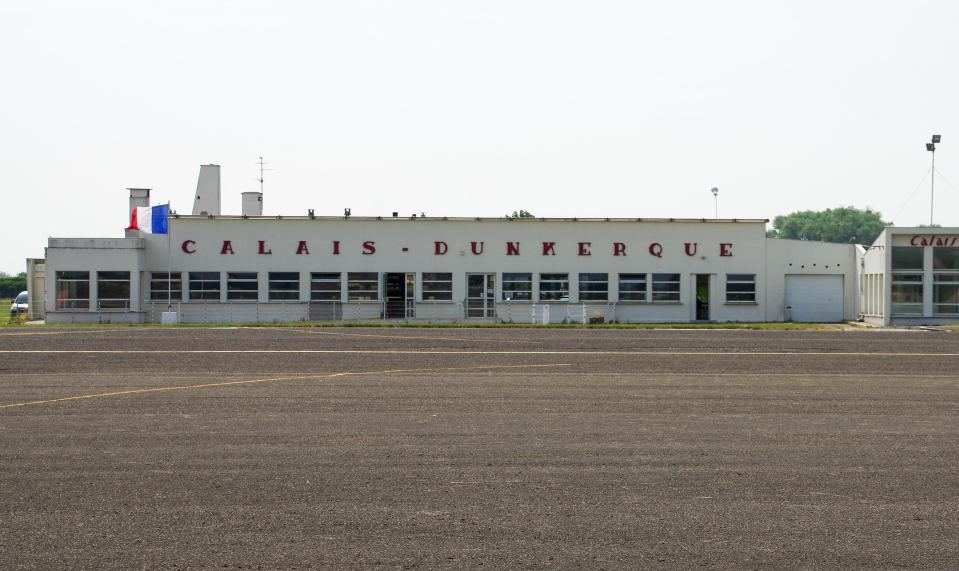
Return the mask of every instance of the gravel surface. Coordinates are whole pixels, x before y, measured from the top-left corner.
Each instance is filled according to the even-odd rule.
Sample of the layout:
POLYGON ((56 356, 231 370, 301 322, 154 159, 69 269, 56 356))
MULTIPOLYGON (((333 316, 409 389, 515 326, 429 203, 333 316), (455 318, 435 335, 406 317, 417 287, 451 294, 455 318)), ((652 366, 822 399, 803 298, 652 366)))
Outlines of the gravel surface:
POLYGON ((313 568, 658 568, 907 567, 956 568, 959 552, 959 333, 931 331, 771 331, 304 328, 178 329, 146 328, 0 329, 0 568, 308 569, 313 568))

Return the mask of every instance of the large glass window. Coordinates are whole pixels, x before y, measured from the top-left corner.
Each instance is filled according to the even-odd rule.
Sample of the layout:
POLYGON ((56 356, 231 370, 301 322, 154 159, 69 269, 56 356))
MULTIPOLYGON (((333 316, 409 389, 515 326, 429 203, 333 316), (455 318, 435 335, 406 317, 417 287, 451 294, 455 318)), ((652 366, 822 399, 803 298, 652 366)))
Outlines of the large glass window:
POLYGON ((528 301, 532 299, 532 273, 502 273, 502 299, 508 301, 528 301))
POLYGON ((542 301, 569 301, 569 283, 568 274, 564 273, 545 273, 540 274, 539 285, 539 299, 542 301))
POLYGON ((379 289, 379 275, 375 272, 349 272, 347 285, 348 293, 348 300, 353 301, 375 301, 379 299, 378 291, 379 289))
POLYGON ((220 301, 221 278, 220 272, 189 272, 188 276, 189 278, 189 300, 201 300, 220 301))
POLYGON ((150 282, 150 300, 164 301, 168 300, 175 301, 182 301, 182 283, 181 272, 152 272, 150 282))
POLYGON ((579 273, 579 297, 580 301, 608 301, 608 273, 579 273))
POLYGON ((619 276, 619 301, 637 301, 642 302, 647 300, 647 274, 643 273, 621 273, 619 276))
POLYGON ((892 258, 891 262, 893 270, 922 270, 924 266, 923 263, 923 247, 892 247, 892 258))
POLYGON ((258 278, 256 272, 227 272, 227 299, 231 301, 256 301, 258 298, 258 278))
POLYGON ((311 275, 311 300, 316 301, 337 301, 341 300, 341 274, 338 272, 313 272, 311 275))
POLYGON ((892 274, 891 293, 891 313, 895 315, 921 315, 923 303, 923 273, 914 273, 898 272, 892 274))
POLYGON ((299 301, 299 279, 300 277, 298 272, 268 272, 268 299, 271 301, 299 301))
POLYGON ((128 309, 130 302, 130 271, 97 271, 97 284, 98 306, 101 309, 128 309))
POLYGON ((89 275, 89 271, 57 271, 55 274, 57 291, 56 304, 56 309, 89 309, 90 288, 89 275))
POLYGON ((422 273, 422 299, 425 301, 452 301, 452 273, 422 273))
POLYGON ((654 273, 652 276, 652 302, 680 302, 680 274, 672 273, 654 273))
POLYGON ((938 273, 934 274, 934 312, 937 314, 950 315, 955 315, 959 314, 959 272, 955 273, 938 273))
POLYGON ((933 270, 952 270, 959 271, 959 247, 937 247, 933 249, 933 270))
POLYGON ((756 285, 755 274, 726 274, 726 303, 754 303, 756 300, 756 285))

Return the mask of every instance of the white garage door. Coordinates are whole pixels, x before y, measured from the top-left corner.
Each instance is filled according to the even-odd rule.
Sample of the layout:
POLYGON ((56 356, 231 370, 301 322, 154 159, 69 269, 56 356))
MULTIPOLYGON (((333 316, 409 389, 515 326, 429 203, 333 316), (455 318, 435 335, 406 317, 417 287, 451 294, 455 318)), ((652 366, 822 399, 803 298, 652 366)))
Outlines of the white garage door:
POLYGON ((843 275, 785 275, 785 303, 787 310, 786 316, 793 321, 800 322, 838 322, 843 320, 843 275))

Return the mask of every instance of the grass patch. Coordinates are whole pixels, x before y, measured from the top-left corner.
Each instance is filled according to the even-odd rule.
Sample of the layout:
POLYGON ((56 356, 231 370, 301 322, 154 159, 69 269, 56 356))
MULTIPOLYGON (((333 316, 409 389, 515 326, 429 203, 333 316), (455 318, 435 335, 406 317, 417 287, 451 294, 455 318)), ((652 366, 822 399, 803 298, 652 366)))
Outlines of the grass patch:
MULTIPOLYGON (((248 328, 360 328, 459 329, 637 329, 642 330, 665 329, 740 330, 839 330, 848 327, 845 323, 818 323, 769 322, 687 323, 610 323, 582 325, 577 323, 557 324, 503 323, 442 323, 387 321, 351 322, 336 321, 326 322, 302 322, 261 323, 231 323, 227 322, 205 323, 181 323, 171 326, 166 326, 155 323, 132 324, 90 323, 34 325, 37 327, 138 327, 212 328, 223 327, 248 328)), ((0 321, 0 325, 22 325, 23 321, 9 322, 0 321)))

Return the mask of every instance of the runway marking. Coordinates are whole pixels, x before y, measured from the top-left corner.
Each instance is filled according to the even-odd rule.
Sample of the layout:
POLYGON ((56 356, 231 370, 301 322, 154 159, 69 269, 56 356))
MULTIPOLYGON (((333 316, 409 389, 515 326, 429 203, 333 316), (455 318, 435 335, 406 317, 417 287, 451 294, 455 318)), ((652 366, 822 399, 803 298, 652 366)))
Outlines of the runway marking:
POLYGON ((58 335, 82 333, 102 333, 126 331, 143 331, 149 329, 141 328, 133 328, 129 329, 73 329, 65 331, 27 331, 8 333, 0 333, 0 337, 10 336, 11 337, 19 336, 42 335, 58 335))
POLYGON ((520 368, 564 367, 572 365, 567 363, 555 363, 551 364, 505 365, 496 365, 461 367, 410 369, 399 369, 372 371, 346 372, 330 373, 318 375, 306 375, 275 377, 256 379, 164 387, 156 387, 118 391, 23 402, 19 403, 0 404, 0 409, 24 407, 34 405, 50 404, 63 402, 137 394, 221 387, 243 385, 257 384, 280 381, 330 379, 340 377, 419 372, 463 371, 470 370, 520 368))
POLYGON ((602 355, 705 356, 739 357, 756 356, 838 356, 909 357, 958 357, 959 353, 893 352, 762 351, 737 352, 733 351, 610 351, 574 350, 570 351, 550 350, 520 350, 516 351, 502 350, 473 351, 467 350, 415 350, 333 349, 281 349, 197 350, 161 350, 141 349, 119 350, 51 350, 0 350, 0 354, 373 354, 396 355, 596 355, 602 355))

